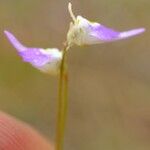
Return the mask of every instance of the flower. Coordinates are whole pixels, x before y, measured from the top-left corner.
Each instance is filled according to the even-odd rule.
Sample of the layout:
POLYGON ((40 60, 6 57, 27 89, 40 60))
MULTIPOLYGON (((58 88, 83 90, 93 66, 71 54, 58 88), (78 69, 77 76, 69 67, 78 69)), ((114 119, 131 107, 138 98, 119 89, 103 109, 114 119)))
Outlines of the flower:
POLYGON ((46 49, 40 48, 34 48, 26 47, 19 42, 12 33, 8 32, 9 31, 4 31, 4 32, 6 36, 10 42, 18 52, 21 57, 22 57, 24 61, 29 63, 36 68, 43 72, 48 73, 54 75, 58 74, 60 69, 60 66, 62 58, 62 52, 60 51, 56 48, 50 48, 46 49))
POLYGON ((118 40, 127 38, 133 36, 134 36, 141 33, 145 31, 145 29, 144 28, 140 28, 127 31, 119 32, 104 26, 98 23, 94 22, 90 22, 90 21, 86 19, 81 16, 79 16, 75 17, 72 10, 72 5, 73 4, 69 3, 68 8, 70 15, 73 20, 74 21, 70 23, 70 27, 67 36, 67 40, 69 45, 71 46, 75 44, 80 46, 83 45, 88 45, 101 43, 105 42, 109 42, 118 40))

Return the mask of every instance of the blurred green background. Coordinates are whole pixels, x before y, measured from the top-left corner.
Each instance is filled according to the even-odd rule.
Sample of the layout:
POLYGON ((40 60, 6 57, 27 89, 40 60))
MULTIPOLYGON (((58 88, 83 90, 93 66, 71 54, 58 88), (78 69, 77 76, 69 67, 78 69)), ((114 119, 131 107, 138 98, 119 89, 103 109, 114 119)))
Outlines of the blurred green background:
MULTIPOLYGON (((150 47, 150 33, 149 29, 150 25, 150 0, 82 0, 72 0, 74 13, 82 15, 85 17, 103 24, 118 30, 126 30, 137 27, 144 27, 148 29, 144 34, 125 40, 105 44, 81 47, 75 47, 70 50, 68 54, 70 80, 69 87, 69 112, 67 124, 67 128, 65 138, 65 150, 144 150, 150 150, 150 47)), ((50 139, 54 139, 54 135, 57 109, 57 78, 46 75, 34 69, 29 64, 23 63, 15 50, 7 40, 2 31, 6 29, 10 31, 23 43, 28 46, 37 47, 56 47, 61 48, 66 36, 70 20, 67 8, 68 0, 0 0, 0 93, 0 110, 7 112, 28 123, 50 139)))

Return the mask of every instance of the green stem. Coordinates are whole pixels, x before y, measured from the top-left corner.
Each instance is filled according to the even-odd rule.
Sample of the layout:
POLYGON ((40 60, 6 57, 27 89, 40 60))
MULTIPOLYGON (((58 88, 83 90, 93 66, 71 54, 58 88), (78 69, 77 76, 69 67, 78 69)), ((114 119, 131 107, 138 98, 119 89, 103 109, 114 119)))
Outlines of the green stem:
POLYGON ((58 118, 57 122, 56 137, 56 145, 55 149, 58 150, 63 150, 64 137, 65 125, 67 113, 68 93, 68 77, 67 66, 65 66, 66 64, 66 53, 68 48, 66 45, 63 51, 63 56, 60 68, 59 84, 58 99, 58 118))

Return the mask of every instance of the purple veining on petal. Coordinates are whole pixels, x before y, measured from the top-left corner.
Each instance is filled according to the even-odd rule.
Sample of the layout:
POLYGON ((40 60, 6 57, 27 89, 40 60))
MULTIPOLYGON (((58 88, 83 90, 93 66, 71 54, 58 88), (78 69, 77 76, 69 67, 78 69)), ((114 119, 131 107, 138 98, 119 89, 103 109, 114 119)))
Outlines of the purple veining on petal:
POLYGON ((119 32, 114 30, 110 28, 108 28, 102 25, 96 23, 96 24, 90 26, 91 31, 91 35, 96 37, 100 40, 106 42, 112 41, 116 40, 123 39, 133 36, 134 36, 141 33, 145 31, 145 29, 143 28, 135 29, 123 32, 119 32))
POLYGON ((23 59, 26 62, 28 62, 32 64, 32 65, 36 67, 40 67, 42 66, 51 60, 51 56, 52 57, 50 53, 43 52, 42 50, 45 50, 41 48, 29 48, 24 46, 15 38, 13 34, 7 31, 4 31, 4 32, 6 35, 11 44, 16 48, 19 53, 19 54, 23 59))
POLYGON ((26 50, 26 47, 25 47, 15 38, 13 34, 5 30, 4 32, 6 36, 11 43, 17 50, 18 51, 20 52, 26 50))

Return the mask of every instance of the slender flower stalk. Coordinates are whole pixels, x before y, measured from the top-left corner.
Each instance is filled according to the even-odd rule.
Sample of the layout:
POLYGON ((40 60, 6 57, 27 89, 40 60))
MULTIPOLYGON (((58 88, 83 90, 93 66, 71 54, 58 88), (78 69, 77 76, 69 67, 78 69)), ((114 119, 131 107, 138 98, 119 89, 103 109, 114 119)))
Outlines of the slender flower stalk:
POLYGON ((68 75, 66 59, 67 59, 67 51, 69 48, 67 44, 66 44, 63 50, 61 66, 60 67, 59 83, 58 100, 58 116, 56 132, 56 144, 55 146, 56 150, 62 150, 63 148, 64 138, 65 126, 67 113, 68 99, 68 75))

